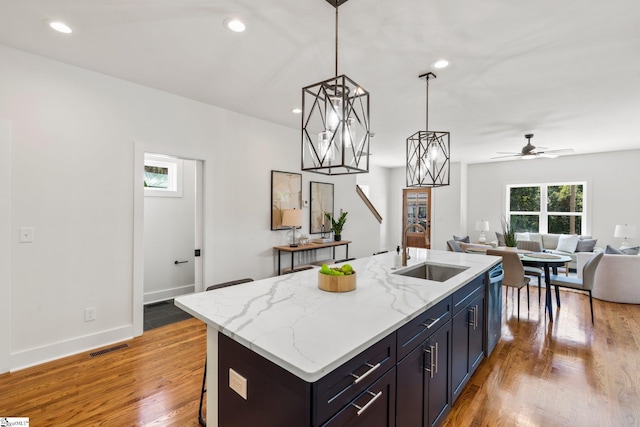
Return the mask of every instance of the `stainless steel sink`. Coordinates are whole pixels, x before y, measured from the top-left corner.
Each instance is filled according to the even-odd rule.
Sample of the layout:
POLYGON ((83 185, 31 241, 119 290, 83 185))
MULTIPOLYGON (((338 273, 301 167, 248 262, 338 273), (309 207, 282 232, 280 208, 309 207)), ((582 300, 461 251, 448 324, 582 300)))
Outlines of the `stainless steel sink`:
POLYGON ((425 263, 410 267, 400 271, 394 272, 394 274, 423 279, 434 281, 443 282, 455 276, 468 269, 468 267, 439 264, 424 262, 425 263))

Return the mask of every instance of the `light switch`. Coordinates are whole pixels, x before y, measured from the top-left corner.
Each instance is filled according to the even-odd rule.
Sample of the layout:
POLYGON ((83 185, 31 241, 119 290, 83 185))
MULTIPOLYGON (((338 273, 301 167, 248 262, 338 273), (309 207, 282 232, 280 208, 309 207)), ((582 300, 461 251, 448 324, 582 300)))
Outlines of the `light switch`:
POLYGON ((19 242, 22 243, 30 243, 34 241, 34 231, 33 227, 20 227, 19 230, 19 242))
POLYGON ((247 379, 242 376, 237 372, 231 368, 229 368, 229 387, 237 393, 247 401, 247 379))

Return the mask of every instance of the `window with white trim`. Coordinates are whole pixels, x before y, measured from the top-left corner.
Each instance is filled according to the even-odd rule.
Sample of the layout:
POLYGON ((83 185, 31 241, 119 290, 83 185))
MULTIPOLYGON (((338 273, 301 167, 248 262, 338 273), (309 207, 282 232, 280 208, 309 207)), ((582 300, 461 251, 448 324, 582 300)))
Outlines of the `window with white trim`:
POLYGON ((144 184, 145 196, 178 197, 182 197, 182 160, 177 158, 150 154, 145 154, 144 167, 144 184))
POLYGON ((522 185, 507 185, 507 210, 509 221, 513 230, 517 232, 551 233, 558 234, 586 234, 586 182, 571 182, 565 183, 530 184, 522 185))

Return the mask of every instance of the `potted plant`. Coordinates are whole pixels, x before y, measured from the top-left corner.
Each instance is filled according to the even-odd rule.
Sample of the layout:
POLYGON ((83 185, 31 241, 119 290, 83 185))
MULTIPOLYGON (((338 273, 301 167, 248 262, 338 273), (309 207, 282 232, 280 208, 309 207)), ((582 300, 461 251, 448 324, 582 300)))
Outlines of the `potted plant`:
POLYGON ((504 216, 502 219, 502 227, 504 238, 505 245, 508 247, 517 247, 517 241, 515 236, 515 232, 511 226, 511 225, 504 216))
POLYGON ((341 241, 341 236, 342 230, 344 226, 348 212, 343 211, 339 217, 336 221, 331 214, 325 211, 325 216, 331 223, 331 230, 334 234, 334 241, 341 241))

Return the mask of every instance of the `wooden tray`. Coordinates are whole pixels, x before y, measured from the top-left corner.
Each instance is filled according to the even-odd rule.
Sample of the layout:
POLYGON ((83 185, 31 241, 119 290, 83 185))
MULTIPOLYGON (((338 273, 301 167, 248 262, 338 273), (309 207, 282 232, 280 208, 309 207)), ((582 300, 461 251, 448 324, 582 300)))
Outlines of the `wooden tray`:
POLYGON ((356 272, 351 275, 343 276, 335 276, 323 274, 318 271, 318 287, 322 290, 330 292, 347 292, 355 290, 356 286, 356 272))

